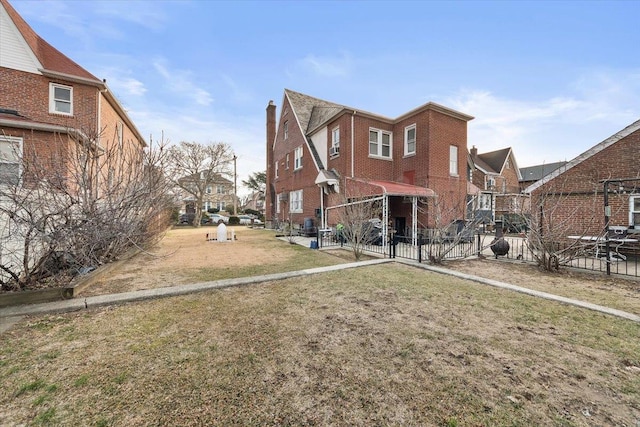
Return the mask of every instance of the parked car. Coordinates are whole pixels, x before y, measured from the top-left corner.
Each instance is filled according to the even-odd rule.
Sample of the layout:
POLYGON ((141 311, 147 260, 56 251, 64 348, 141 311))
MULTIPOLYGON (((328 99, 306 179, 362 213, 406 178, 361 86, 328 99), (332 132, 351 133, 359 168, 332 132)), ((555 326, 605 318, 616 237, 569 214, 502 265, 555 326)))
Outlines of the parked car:
MULTIPOLYGON (((192 224, 194 220, 195 216, 195 213, 188 213, 180 215, 179 220, 179 224, 192 224)), ((211 219, 207 214, 203 213, 201 219, 201 224, 203 225, 211 223, 211 219)))
POLYGON ((240 225, 250 225, 253 218, 249 215, 238 215, 240 225))
POLYGON ((229 217, 224 216, 219 214, 210 214, 210 218, 212 223, 214 224, 218 224, 223 223, 228 224, 229 222, 229 217))

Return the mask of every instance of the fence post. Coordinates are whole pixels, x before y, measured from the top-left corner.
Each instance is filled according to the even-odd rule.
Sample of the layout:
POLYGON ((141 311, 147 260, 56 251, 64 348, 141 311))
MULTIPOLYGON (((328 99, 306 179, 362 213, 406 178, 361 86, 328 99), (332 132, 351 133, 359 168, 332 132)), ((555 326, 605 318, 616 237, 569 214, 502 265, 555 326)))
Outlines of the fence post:
POLYGON ((477 256, 479 257, 481 254, 481 240, 480 233, 478 232, 476 241, 477 251, 477 256))
POLYGON ((420 235, 418 235, 418 262, 421 263, 422 261, 422 236, 420 235))
POLYGON ((322 248, 322 240, 321 233, 319 228, 317 228, 316 235, 316 239, 318 242, 318 247, 321 248, 322 248))

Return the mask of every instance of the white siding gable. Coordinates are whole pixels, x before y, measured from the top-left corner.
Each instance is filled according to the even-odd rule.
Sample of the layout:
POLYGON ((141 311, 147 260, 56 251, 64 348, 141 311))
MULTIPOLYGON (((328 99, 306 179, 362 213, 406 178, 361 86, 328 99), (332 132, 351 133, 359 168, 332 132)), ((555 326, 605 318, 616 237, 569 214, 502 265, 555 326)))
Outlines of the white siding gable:
POLYGON ((2 5, 0 5, 0 67, 23 71, 36 74, 41 74, 39 70, 42 66, 37 59, 22 36, 2 5))
POLYGON ((326 167, 328 154, 327 137, 328 134, 327 127, 324 127, 312 135, 311 139, 317 151, 323 165, 326 167))

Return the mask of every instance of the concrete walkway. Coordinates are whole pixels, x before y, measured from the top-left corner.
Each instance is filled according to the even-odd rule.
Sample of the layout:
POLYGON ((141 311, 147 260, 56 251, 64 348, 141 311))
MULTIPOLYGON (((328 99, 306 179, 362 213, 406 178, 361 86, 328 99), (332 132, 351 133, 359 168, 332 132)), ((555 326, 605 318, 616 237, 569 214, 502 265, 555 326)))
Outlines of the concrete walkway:
POLYGON ((0 333, 8 329, 27 315, 36 315, 77 311, 98 307, 188 294, 229 287, 279 280, 353 268, 396 262, 441 274, 445 274, 487 285, 509 290, 599 312, 640 323, 640 316, 630 313, 586 302, 529 289, 502 282, 475 276, 439 267, 423 264, 408 260, 383 258, 372 260, 280 273, 259 276, 229 279, 185 285, 167 287, 115 294, 73 299, 47 303, 8 307, 0 309, 0 333))

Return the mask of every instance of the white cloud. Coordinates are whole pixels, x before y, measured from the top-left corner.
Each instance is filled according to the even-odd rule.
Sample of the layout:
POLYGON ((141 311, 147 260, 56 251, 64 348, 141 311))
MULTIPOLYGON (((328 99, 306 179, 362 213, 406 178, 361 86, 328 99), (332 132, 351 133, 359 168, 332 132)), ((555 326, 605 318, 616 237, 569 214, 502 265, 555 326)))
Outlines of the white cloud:
POLYGON ((636 120, 640 117, 640 79, 636 72, 615 76, 610 73, 598 73, 583 76, 568 88, 567 95, 537 100, 519 100, 497 95, 485 90, 461 90, 455 95, 446 99, 445 105, 476 117, 469 125, 468 146, 475 145, 481 153, 512 147, 520 167, 565 160, 570 160, 636 120))
POLYGON ((208 106, 213 102, 213 98, 209 92, 197 85, 192 81, 193 77, 191 72, 187 70, 170 70, 166 64, 165 60, 161 58, 153 61, 153 65, 155 69, 165 80, 165 85, 170 91, 183 97, 190 98, 199 105, 204 106, 208 106))
POLYGON ((344 77, 350 74, 353 64, 350 54, 347 52, 343 51, 337 56, 317 56, 313 54, 309 54, 303 59, 299 63, 302 68, 310 71, 314 74, 324 77, 344 77))

